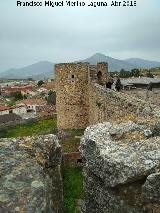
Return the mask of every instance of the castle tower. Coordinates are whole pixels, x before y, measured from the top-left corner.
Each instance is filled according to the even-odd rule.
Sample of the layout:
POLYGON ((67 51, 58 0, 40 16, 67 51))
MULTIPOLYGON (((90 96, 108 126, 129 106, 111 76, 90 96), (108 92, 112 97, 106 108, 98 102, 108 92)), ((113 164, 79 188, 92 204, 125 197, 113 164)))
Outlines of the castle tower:
POLYGON ((88 63, 66 63, 62 64, 59 64, 55 65, 56 75, 57 101, 56 99, 57 121, 58 128, 66 129, 70 128, 74 129, 74 128, 78 129, 85 128, 88 124, 88 94, 87 96, 88 90, 88 63))
POLYGON ((108 66, 107 63, 99 63, 96 65, 89 65, 89 63, 63 63, 55 65, 56 77, 56 100, 57 120, 57 124, 58 128, 67 129, 71 128, 72 129, 82 129, 86 128, 89 124, 89 85, 93 82, 103 84, 106 82, 108 70, 108 66))

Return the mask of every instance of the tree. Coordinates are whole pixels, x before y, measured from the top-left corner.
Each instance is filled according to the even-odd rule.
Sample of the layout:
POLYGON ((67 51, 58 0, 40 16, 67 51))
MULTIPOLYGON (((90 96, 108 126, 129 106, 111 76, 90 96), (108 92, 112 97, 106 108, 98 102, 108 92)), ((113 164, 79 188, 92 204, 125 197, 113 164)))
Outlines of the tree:
POLYGON ((26 79, 29 81, 33 81, 33 78, 30 77, 26 79))
POLYGON ((146 75, 146 77, 153 78, 154 78, 154 77, 150 70, 149 70, 146 75))
POLYGON ((11 93, 11 97, 12 97, 17 101, 18 100, 22 100, 24 97, 21 92, 22 91, 19 91, 11 93))
POLYGON ((131 77, 131 72, 130 71, 126 71, 123 69, 121 69, 119 75, 120 78, 126 78, 131 77))
POLYGON ((140 75, 140 70, 138 69, 132 69, 131 71, 131 75, 135 77, 139 77, 140 75))
POLYGON ((40 80, 40 82, 39 80, 37 84, 39 87, 42 86, 44 83, 44 81, 40 80))

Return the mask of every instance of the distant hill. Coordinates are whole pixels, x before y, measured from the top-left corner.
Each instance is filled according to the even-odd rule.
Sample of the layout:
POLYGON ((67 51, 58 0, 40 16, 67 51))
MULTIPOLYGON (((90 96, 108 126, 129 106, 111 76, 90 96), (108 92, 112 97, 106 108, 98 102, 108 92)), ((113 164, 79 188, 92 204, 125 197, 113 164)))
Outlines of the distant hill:
POLYGON ((132 64, 132 65, 137 67, 138 68, 149 68, 160 67, 160 62, 155 61, 151 61, 137 58, 132 58, 124 60, 126 62, 132 64))
MULTIPOLYGON (((4 72, 0 73, 0 78, 9 79, 22 79, 31 77, 32 78, 38 80, 48 78, 48 77, 53 78, 55 77, 54 67, 54 63, 46 61, 41 61, 39 62, 22 68, 14 69, 10 69, 4 72)), ((97 53, 88 58, 83 60, 79 60, 79 62, 88 62, 91 64, 95 64, 98 62, 108 62, 109 66, 109 71, 120 71, 121 69, 130 70, 134 68, 149 68, 160 67, 160 62, 155 61, 151 61, 137 58, 132 58, 124 60, 121 60, 110 57, 100 53, 97 53)))
POLYGON ((21 68, 14 69, 10 69, 4 72, 0 73, 0 78, 11 79, 20 79, 32 77, 32 78, 37 80, 47 78, 45 77, 50 77, 54 78, 54 72, 53 67, 54 69, 54 64, 50 62, 46 61, 40 61, 40 62, 21 68))
POLYGON ((126 70, 129 70, 135 67, 131 64, 122 60, 117 59, 107 56, 106 56, 103 54, 97 53, 92 56, 86 59, 80 61, 83 62, 89 62, 91 64, 97 64, 97 62, 108 62, 109 66, 109 71, 120 71, 122 68, 126 70))
POLYGON ((92 56, 86 59, 80 61, 83 62, 88 62, 92 64, 96 64, 96 63, 101 61, 102 62, 108 62, 109 66, 109 71, 120 71, 121 69, 130 70, 136 68, 147 68, 158 67, 160 66, 160 62, 144 60, 145 59, 133 58, 128 59, 124 60, 121 60, 110 57, 100 53, 97 53, 92 56))

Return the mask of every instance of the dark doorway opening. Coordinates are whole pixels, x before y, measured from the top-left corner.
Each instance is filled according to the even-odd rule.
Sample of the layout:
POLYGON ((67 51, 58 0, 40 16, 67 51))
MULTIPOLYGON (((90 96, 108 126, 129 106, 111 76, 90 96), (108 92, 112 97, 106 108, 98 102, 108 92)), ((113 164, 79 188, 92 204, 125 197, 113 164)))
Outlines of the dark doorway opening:
POLYGON ((83 163, 82 159, 77 159, 77 163, 83 163))
POLYGON ((99 84, 103 83, 102 82, 102 72, 100 70, 97 74, 97 79, 99 84))

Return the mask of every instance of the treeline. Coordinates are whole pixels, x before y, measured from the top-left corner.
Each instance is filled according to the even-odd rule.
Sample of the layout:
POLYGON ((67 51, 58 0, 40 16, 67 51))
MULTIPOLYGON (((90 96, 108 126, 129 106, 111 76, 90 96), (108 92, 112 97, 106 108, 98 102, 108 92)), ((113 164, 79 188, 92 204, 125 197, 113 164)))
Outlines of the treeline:
POLYGON ((140 69, 135 68, 135 69, 130 70, 132 71, 127 71, 123 69, 121 69, 119 73, 118 71, 112 72, 110 73, 112 77, 116 75, 117 75, 121 78, 125 78, 134 77, 144 76, 152 78, 154 77, 150 69, 149 70, 145 70, 145 72, 140 69))

